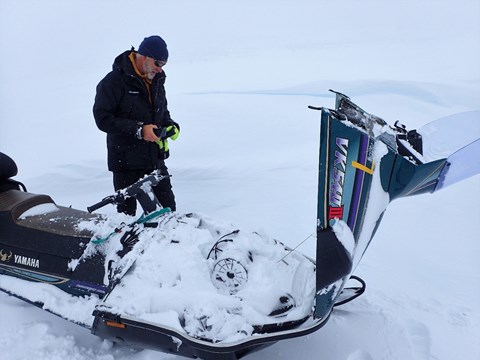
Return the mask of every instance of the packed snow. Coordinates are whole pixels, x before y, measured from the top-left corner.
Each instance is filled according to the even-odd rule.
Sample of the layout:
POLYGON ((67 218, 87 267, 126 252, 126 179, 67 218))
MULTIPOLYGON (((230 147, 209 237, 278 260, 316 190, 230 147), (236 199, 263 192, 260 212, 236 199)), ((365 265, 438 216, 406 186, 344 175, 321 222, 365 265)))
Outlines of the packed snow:
MULTIPOLYGON (((244 339, 253 335, 254 326, 279 322, 302 320, 311 314, 315 290, 315 275, 313 263, 308 259, 294 252, 290 252, 281 244, 264 234, 244 232, 229 224, 198 214, 165 213, 154 220, 158 222, 158 227, 142 229, 134 248, 121 259, 116 253, 123 248, 120 240, 123 234, 114 232, 122 221, 123 215, 113 215, 101 222, 94 220, 80 222, 79 229, 94 229, 93 239, 103 239, 90 244, 85 251, 87 258, 100 251, 105 257, 105 275, 109 274, 108 268, 113 263, 113 268, 121 269, 112 279, 121 278, 121 285, 117 286, 102 303, 98 302, 99 308, 121 315, 168 327, 197 338, 228 343, 244 339), (230 284, 216 279, 218 272, 215 267, 227 259, 234 259, 246 271, 234 278, 235 283, 230 284), (282 318, 269 315, 279 306, 279 298, 288 294, 296 306, 282 318), (114 236, 104 237, 105 233, 114 233, 114 236), (134 261, 134 269, 127 273, 134 261)), ((108 285, 110 280, 106 277, 103 282, 108 285)))
MULTIPOLYGON (((393 124, 395 119, 415 129, 441 117, 462 119, 434 131, 456 137, 478 129, 480 104, 480 4, 478 0, 405 1, 393 3, 378 0, 329 2, 303 0, 289 1, 219 0, 167 2, 149 1, 134 5, 123 1, 23 1, 5 0, 0 3, 0 44, 5 53, 0 60, 0 150, 15 159, 19 168, 18 180, 24 182, 30 192, 50 195, 57 204, 83 209, 112 193, 111 175, 106 169, 105 136, 96 128, 91 111, 97 82, 110 70, 114 57, 152 33, 165 37, 171 54, 167 67, 167 94, 172 117, 182 125, 179 139, 170 144, 171 158, 167 160, 180 213, 206 214, 216 224, 226 224, 279 241, 309 256, 315 256, 316 197, 319 113, 308 110, 307 105, 335 107, 330 88, 349 95, 356 104, 393 124)), ((367 292, 355 301, 335 310, 326 326, 311 335, 282 342, 246 357, 250 359, 303 359, 388 360, 479 359, 480 309, 479 225, 480 177, 476 176, 434 194, 401 199, 390 204, 372 244, 354 273, 367 281, 367 292)), ((115 346, 90 334, 88 330, 2 293, 0 297, 0 346, 9 359, 143 360, 180 358, 173 355, 115 346)), ((51 306, 60 307, 69 315, 82 313, 91 305, 84 299, 72 304, 54 291, 37 284, 17 289, 43 296, 51 306)), ((178 274, 174 268, 166 268, 174 285, 178 274)), ((440 156, 439 149, 431 148, 431 157, 440 156)), ((100 212, 115 214, 111 205, 100 212)))

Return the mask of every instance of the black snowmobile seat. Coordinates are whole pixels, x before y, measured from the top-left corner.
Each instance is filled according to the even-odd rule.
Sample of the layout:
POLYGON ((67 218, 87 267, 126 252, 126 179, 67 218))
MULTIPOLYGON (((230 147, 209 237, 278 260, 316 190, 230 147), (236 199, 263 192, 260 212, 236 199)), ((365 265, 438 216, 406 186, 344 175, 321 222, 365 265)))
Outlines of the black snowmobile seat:
POLYGON ((54 203, 50 196, 46 195, 42 195, 34 194, 17 190, 8 190, 0 193, 0 211, 7 211, 11 212, 13 220, 15 221, 26 211, 38 205, 50 203, 54 203))
POLYGON ((56 205, 50 196, 34 194, 17 190, 11 190, 0 193, 0 245, 32 251, 45 253, 65 259, 79 258, 82 254, 86 245, 94 235, 89 229, 80 229, 77 224, 84 220, 99 220, 101 215, 88 213, 83 211, 56 205), (29 214, 24 213, 39 205, 49 205, 44 209, 40 208, 29 214))
POLYGON ((9 190, 18 190, 23 189, 25 192, 26 190, 25 186, 21 183, 15 180, 10 179, 18 173, 18 169, 16 164, 14 160, 4 153, 0 152, 0 193, 9 190))
POLYGON ((90 214, 80 210, 56 205, 50 196, 34 194, 17 190, 10 190, 0 194, 0 212, 10 212, 12 221, 21 226, 34 229, 38 229, 47 232, 73 237, 87 237, 89 238, 93 236, 92 232, 88 230, 80 230, 76 227, 80 221, 93 219, 98 220, 103 217, 98 214, 90 214), (50 213, 34 215, 23 218, 22 215, 28 210, 34 207, 43 204, 54 204, 58 210, 50 213))

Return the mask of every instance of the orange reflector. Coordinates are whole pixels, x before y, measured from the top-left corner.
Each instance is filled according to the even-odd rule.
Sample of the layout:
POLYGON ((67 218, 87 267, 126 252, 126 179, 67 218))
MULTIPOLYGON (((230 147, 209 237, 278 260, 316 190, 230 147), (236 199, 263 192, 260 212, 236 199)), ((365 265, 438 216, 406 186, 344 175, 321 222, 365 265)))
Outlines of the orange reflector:
POLYGON ((107 326, 115 327, 118 328, 122 328, 122 329, 126 327, 125 325, 117 322, 109 321, 107 321, 105 322, 107 326))

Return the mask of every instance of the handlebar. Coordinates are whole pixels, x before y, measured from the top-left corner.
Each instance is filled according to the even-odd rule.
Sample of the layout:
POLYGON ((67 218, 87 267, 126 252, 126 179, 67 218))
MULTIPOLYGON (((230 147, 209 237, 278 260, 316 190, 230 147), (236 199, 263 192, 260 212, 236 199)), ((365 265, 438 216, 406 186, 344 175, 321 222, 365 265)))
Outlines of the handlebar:
POLYGON ((100 208, 109 204, 118 204, 124 202, 126 197, 133 197, 137 199, 142 207, 145 213, 148 213, 154 211, 161 206, 158 200, 153 192, 151 192, 151 188, 156 185, 162 180, 170 176, 168 175, 161 175, 160 170, 156 170, 139 180, 135 183, 121 190, 117 191, 117 193, 106 197, 99 202, 88 207, 87 210, 90 213, 100 208))
POLYGON ((109 204, 112 204, 117 202, 119 201, 115 199, 120 195, 118 194, 116 195, 114 195, 106 197, 99 202, 88 207, 87 206, 87 211, 90 213, 94 212, 94 211, 99 209, 109 204))

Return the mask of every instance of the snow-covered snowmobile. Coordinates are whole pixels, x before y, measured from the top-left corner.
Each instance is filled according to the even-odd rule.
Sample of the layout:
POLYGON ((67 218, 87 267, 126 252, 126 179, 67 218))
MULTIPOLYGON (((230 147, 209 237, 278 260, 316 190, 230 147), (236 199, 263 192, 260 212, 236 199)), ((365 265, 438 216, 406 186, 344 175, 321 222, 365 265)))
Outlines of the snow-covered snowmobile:
POLYGON ((317 330, 327 322, 334 307, 361 295, 366 284, 352 274, 372 239, 389 202, 399 197, 432 192, 480 172, 479 160, 474 158, 466 164, 467 153, 480 154, 480 140, 476 137, 464 147, 460 146, 448 156, 433 160, 424 156, 422 131, 408 130, 402 125, 389 126, 385 121, 364 111, 343 94, 337 92, 335 109, 318 108, 321 112, 316 253, 316 260, 311 259, 262 234, 245 232, 198 214, 177 214, 161 207, 150 189, 164 177, 155 172, 136 183, 88 208, 88 212, 57 205, 49 196, 28 193, 25 186, 12 178, 18 170, 12 159, 0 152, 0 289, 10 294, 87 328, 100 337, 137 347, 150 348, 194 358, 232 360, 280 340, 305 335, 317 330), (138 200, 145 213, 138 219, 117 215, 91 214, 107 204, 117 204, 132 196, 138 200), (346 282, 355 279, 361 285, 349 288, 346 282))

